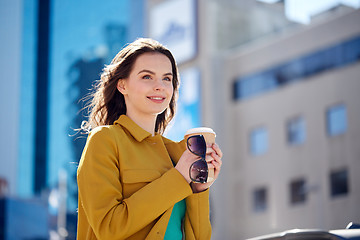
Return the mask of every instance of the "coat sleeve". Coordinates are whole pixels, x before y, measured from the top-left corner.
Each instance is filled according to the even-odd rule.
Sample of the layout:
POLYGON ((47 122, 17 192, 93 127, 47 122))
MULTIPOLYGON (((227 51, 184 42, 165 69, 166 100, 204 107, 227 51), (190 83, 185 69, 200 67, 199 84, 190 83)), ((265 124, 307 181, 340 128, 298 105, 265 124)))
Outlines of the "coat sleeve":
POLYGON ((124 199, 122 193, 122 185, 120 181, 117 143, 111 132, 108 128, 101 128, 101 130, 93 131, 89 136, 81 158, 77 174, 79 193, 81 203, 88 221, 97 238, 100 239, 124 239, 134 234, 152 222, 177 202, 186 197, 192 194, 191 188, 179 172, 173 168, 168 171, 160 177, 146 185, 133 194, 128 198, 124 199))
POLYGON ((186 239, 207 240, 211 240, 211 232, 212 232, 209 213, 209 188, 205 191, 200 193, 193 194, 186 199, 187 211, 186 209, 185 228, 186 239))
MULTIPOLYGON (((186 198, 186 212, 185 223, 184 221, 186 239, 189 240, 193 239, 196 240, 210 240, 211 236, 212 229, 211 228, 209 208, 209 189, 200 193, 195 193, 186 198)), ((186 148, 186 142, 187 141, 183 140, 177 143, 169 141, 167 145, 167 148, 171 157, 177 162, 186 148)))

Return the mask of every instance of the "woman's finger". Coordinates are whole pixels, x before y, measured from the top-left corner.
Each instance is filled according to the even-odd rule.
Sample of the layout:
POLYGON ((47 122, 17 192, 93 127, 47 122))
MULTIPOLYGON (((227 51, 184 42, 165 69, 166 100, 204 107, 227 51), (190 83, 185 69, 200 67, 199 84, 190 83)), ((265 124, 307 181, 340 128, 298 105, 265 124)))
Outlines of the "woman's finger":
POLYGON ((213 145, 209 145, 206 149, 206 154, 211 154, 212 152, 216 152, 215 151, 212 146, 213 145))
POLYGON ((213 156, 214 153, 210 153, 212 154, 208 154, 205 156, 205 160, 208 162, 213 162, 211 161, 215 160, 213 156))
POLYGON ((218 162, 218 164, 219 162, 221 166, 222 163, 221 156, 217 155, 219 154, 213 153, 211 155, 214 161, 218 162))
POLYGON ((218 146, 215 142, 212 147, 213 149, 217 154, 218 155, 219 155, 221 159, 223 155, 223 154, 219 146, 219 144, 218 146))
POLYGON ((221 168, 221 163, 220 163, 216 161, 212 161, 211 163, 214 168, 218 170, 221 168))

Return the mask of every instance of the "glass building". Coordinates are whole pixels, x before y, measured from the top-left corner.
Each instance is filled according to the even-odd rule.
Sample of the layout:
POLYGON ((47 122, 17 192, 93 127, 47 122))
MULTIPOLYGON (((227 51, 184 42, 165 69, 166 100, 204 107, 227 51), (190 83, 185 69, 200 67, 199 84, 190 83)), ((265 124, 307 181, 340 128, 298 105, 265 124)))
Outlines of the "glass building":
MULTIPOLYGON (((89 93, 95 81, 100 79, 101 71, 126 44, 140 37, 147 37, 147 4, 145 0, 129 0, 100 2, 96 1, 18 0, 14 1, 0 1, 1 17, 3 24, 0 29, 2 34, 9 36, 1 40, 3 46, 1 50, 8 55, 1 58, 2 70, 7 74, 2 80, 3 87, 12 91, 1 90, 1 105, 7 116, 1 120, 1 126, 4 126, 1 151, 3 154, 0 161, 0 196, 15 196, 17 200, 0 200, 0 216, 10 216, 0 218, 0 239, 15 239, 28 238, 34 235, 41 236, 48 234, 48 229, 56 229, 56 219, 64 210, 68 223, 67 230, 69 239, 75 238, 77 197, 76 170, 87 136, 78 131, 87 113, 84 109, 84 97, 89 93), (29 231, 12 231, 19 219, 23 219, 21 224, 28 227, 35 223, 31 221, 38 212, 38 225, 42 228, 29 227, 29 231), (28 199, 36 199, 34 207, 29 203, 28 199), (18 214, 21 205, 22 213, 18 214)), ((176 117, 173 121, 178 127, 170 129, 165 135, 174 140, 180 140, 187 129, 201 125, 200 110, 200 71, 196 68, 188 68, 180 71, 183 88, 180 91, 176 117)), ((164 43, 177 47, 176 51, 182 53, 176 42, 178 31, 166 33, 169 38, 164 43)), ((189 42, 195 43, 194 20, 183 25, 178 25, 187 32, 186 26, 192 26, 192 36, 184 35, 189 42)), ((196 52, 192 51, 182 57, 182 62, 186 62, 196 52)), ((157 32, 158 24, 153 24, 152 30, 157 32)), ((190 20, 195 17, 195 11, 188 16, 190 20)), ((187 1, 188 8, 193 6, 193 1, 187 1)), ((175 15, 169 15, 169 21, 175 15)), ((158 9, 159 14, 164 10, 158 9)))
POLYGON ((14 196, 17 200, 10 198, 0 201, 1 216, 0 238, 9 239, 21 239, 33 236, 42 236, 47 239, 49 232, 47 228, 51 229, 55 226, 53 216, 59 215, 61 210, 72 214, 68 221, 72 222, 67 234, 69 239, 75 239, 77 198, 76 169, 86 138, 77 131, 86 113, 81 110, 83 105, 80 100, 88 93, 94 81, 99 79, 102 69, 125 44, 139 37, 144 37, 145 9, 144 0, 105 1, 107 2, 91 1, 20 0, 18 1, 1 1, 2 22, 1 33, 8 33, 9 37, 1 40, 8 50, 10 58, 1 58, 2 67, 13 66, 9 69, 2 69, 4 72, 10 70, 18 75, 10 74, 7 82, 2 79, 5 88, 14 89, 16 94, 1 99, 3 103, 10 102, 15 105, 4 109, 9 117, 2 120, 1 125, 5 126, 8 121, 8 127, 4 129, 5 136, 16 136, 16 139, 7 146, 2 142, 2 152, 6 149, 15 154, 7 157, 9 163, 5 163, 5 157, 1 158, 1 166, 8 166, 9 176, 0 173, 1 182, 6 183, 6 187, 1 188, 1 195, 14 196), (65 183, 67 191, 67 201, 61 202, 59 185, 65 183), (14 231, 14 223, 29 227, 22 231, 14 231), (31 220, 38 216, 37 227, 31 227, 31 220), (28 199, 40 199, 30 203, 28 199), (13 128, 18 131, 14 135, 13 128))
MULTIPOLYGON (((20 195, 39 193, 45 189, 57 186, 59 169, 65 169, 68 173, 70 195, 76 195, 75 174, 77 162, 79 158, 86 138, 77 134, 75 129, 79 128, 84 116, 80 99, 88 93, 94 81, 99 79, 102 68, 111 61, 112 57, 128 42, 142 36, 144 31, 144 4, 142 0, 130 1, 109 1, 102 3, 95 1, 30 1, 24 1, 24 15, 23 50, 23 67, 21 91, 28 94, 21 95, 21 118, 30 120, 21 125, 20 136, 20 148, 18 190, 20 195)), ((76 196, 69 201, 69 207, 76 209, 76 196)))

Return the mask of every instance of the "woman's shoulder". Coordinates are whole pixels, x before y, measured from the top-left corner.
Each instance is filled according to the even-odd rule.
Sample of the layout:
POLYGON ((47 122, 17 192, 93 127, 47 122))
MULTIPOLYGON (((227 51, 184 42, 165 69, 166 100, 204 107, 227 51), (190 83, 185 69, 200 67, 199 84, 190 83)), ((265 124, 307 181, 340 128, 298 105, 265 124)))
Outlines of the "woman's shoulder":
POLYGON ((175 147, 181 148, 181 149, 185 148, 186 145, 184 144, 186 143, 184 139, 180 141, 174 141, 170 139, 163 136, 162 137, 163 141, 166 146, 175 147))
POLYGON ((105 138, 109 137, 112 138, 116 138, 121 137, 126 135, 126 132, 125 134, 124 129, 116 125, 101 125, 103 126, 98 126, 91 130, 89 134, 89 137, 94 138, 105 138))
POLYGON ((180 142, 172 140, 162 135, 161 136, 163 141, 165 145, 168 144, 177 144, 180 142))

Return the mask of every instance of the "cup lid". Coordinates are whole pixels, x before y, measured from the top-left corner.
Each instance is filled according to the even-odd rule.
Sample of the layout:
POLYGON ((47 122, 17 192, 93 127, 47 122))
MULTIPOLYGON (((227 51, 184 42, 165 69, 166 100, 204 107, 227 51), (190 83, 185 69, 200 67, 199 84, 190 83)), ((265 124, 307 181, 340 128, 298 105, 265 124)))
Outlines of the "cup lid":
POLYGON ((213 131, 214 130, 208 127, 197 127, 199 128, 194 128, 187 130, 187 133, 186 131, 185 136, 188 135, 196 133, 211 133, 216 135, 217 134, 213 131))

